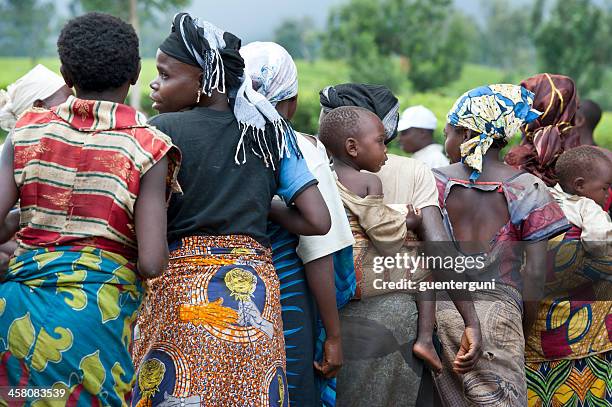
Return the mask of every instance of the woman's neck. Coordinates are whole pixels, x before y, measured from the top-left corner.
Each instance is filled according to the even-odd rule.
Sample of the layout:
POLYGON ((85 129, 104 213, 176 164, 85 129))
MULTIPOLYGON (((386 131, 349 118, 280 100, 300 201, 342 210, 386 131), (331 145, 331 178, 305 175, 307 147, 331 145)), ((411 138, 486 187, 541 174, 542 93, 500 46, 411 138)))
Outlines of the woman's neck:
POLYGON ((227 111, 231 110, 230 107, 229 102, 225 93, 221 93, 216 90, 212 92, 210 97, 203 95, 201 96, 200 101, 196 106, 201 107, 205 107, 213 110, 222 111, 227 111))

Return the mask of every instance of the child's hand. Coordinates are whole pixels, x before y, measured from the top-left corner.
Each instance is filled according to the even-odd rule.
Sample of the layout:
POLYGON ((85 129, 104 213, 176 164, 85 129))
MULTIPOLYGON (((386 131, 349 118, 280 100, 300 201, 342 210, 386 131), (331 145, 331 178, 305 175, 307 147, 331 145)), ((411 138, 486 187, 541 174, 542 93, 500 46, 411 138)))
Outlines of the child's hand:
POLYGON ((420 209, 416 209, 410 204, 408 204, 407 207, 408 212, 406 216, 406 226, 408 230, 415 230, 421 225, 422 221, 422 217, 420 209))

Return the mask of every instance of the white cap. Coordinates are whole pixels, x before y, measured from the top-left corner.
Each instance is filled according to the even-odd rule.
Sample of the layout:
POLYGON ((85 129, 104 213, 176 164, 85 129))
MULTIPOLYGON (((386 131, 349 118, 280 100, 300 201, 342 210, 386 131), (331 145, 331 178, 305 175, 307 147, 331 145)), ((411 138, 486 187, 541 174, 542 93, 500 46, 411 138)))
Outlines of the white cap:
POLYGON ((435 130, 437 124, 437 120, 433 112, 421 105, 420 105, 407 108, 400 117, 398 125, 398 131, 403 131, 412 128, 418 128, 431 130, 435 130))

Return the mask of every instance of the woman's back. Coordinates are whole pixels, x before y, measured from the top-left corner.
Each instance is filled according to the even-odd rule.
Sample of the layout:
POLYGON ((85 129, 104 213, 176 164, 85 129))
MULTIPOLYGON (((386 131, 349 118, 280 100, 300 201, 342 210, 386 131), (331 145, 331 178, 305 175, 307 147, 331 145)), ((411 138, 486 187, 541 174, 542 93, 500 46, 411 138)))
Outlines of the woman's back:
POLYGON ((191 235, 249 235, 262 244, 267 245, 266 225, 270 202, 276 191, 277 182, 275 172, 251 152, 247 151, 247 161, 238 166, 235 162, 235 150, 241 135, 235 116, 231 111, 219 111, 198 106, 188 111, 162 114, 151 119, 150 123, 172 137, 173 141, 183 153, 183 160, 178 179, 184 194, 172 197, 168 211, 168 241, 172 242, 191 235))
POLYGON ((44 109, 33 110, 25 114, 18 123, 11 137, 14 148, 14 173, 19 192, 21 212, 21 229, 16 236, 19 244, 18 254, 30 249, 41 247, 75 245, 90 246, 120 254, 130 259, 135 259, 137 247, 134 220, 134 212, 142 176, 173 147, 168 137, 149 127, 144 116, 128 106, 105 101, 85 100, 71 97, 52 111, 44 109))
POLYGON ((485 173, 473 185, 468 181, 469 173, 462 164, 456 164, 438 169, 438 171, 446 175, 451 180, 455 181, 456 188, 448 188, 445 205, 452 228, 454 240, 459 241, 466 252, 471 252, 475 249, 479 251, 486 251, 490 249, 489 244, 509 221, 510 217, 507 200, 501 186, 504 182, 520 173, 508 166, 502 166, 508 168, 495 168, 485 173))

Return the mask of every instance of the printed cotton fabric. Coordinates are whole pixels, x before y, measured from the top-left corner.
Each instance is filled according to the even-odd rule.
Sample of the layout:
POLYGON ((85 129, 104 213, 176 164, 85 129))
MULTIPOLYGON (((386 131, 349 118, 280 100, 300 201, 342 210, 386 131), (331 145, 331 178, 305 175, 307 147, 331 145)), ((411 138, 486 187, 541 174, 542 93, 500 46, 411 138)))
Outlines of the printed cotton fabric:
POLYGON ((171 247, 169 267, 162 276, 149 282, 146 301, 138 317, 134 341, 133 357, 138 373, 132 401, 133 406, 185 405, 215 407, 248 406, 287 406, 289 393, 285 370, 285 348, 282 325, 279 280, 273 267, 270 251, 248 236, 231 235, 214 237, 200 236, 185 237, 171 247))
MULTIPOLYGON (((66 396, 61 403, 78 406, 127 406, 134 383, 134 369, 129 353, 132 337, 132 328, 141 302, 142 290, 140 280, 126 259, 118 255, 89 247, 63 247, 34 250, 12 259, 4 281, 0 285, 0 386, 26 386, 66 390, 66 396)), ((45 400, 29 400, 26 405, 47 405, 45 400)))
POLYGON ((522 87, 508 84, 496 84, 476 88, 464 93, 455 103, 447 115, 448 123, 454 126, 466 128, 478 133, 478 136, 472 138, 461 145, 461 152, 462 162, 472 169, 471 180, 476 180, 482 170, 482 159, 495 139, 505 140, 513 136, 521 126, 534 120, 541 114, 532 107, 535 94, 522 87))

